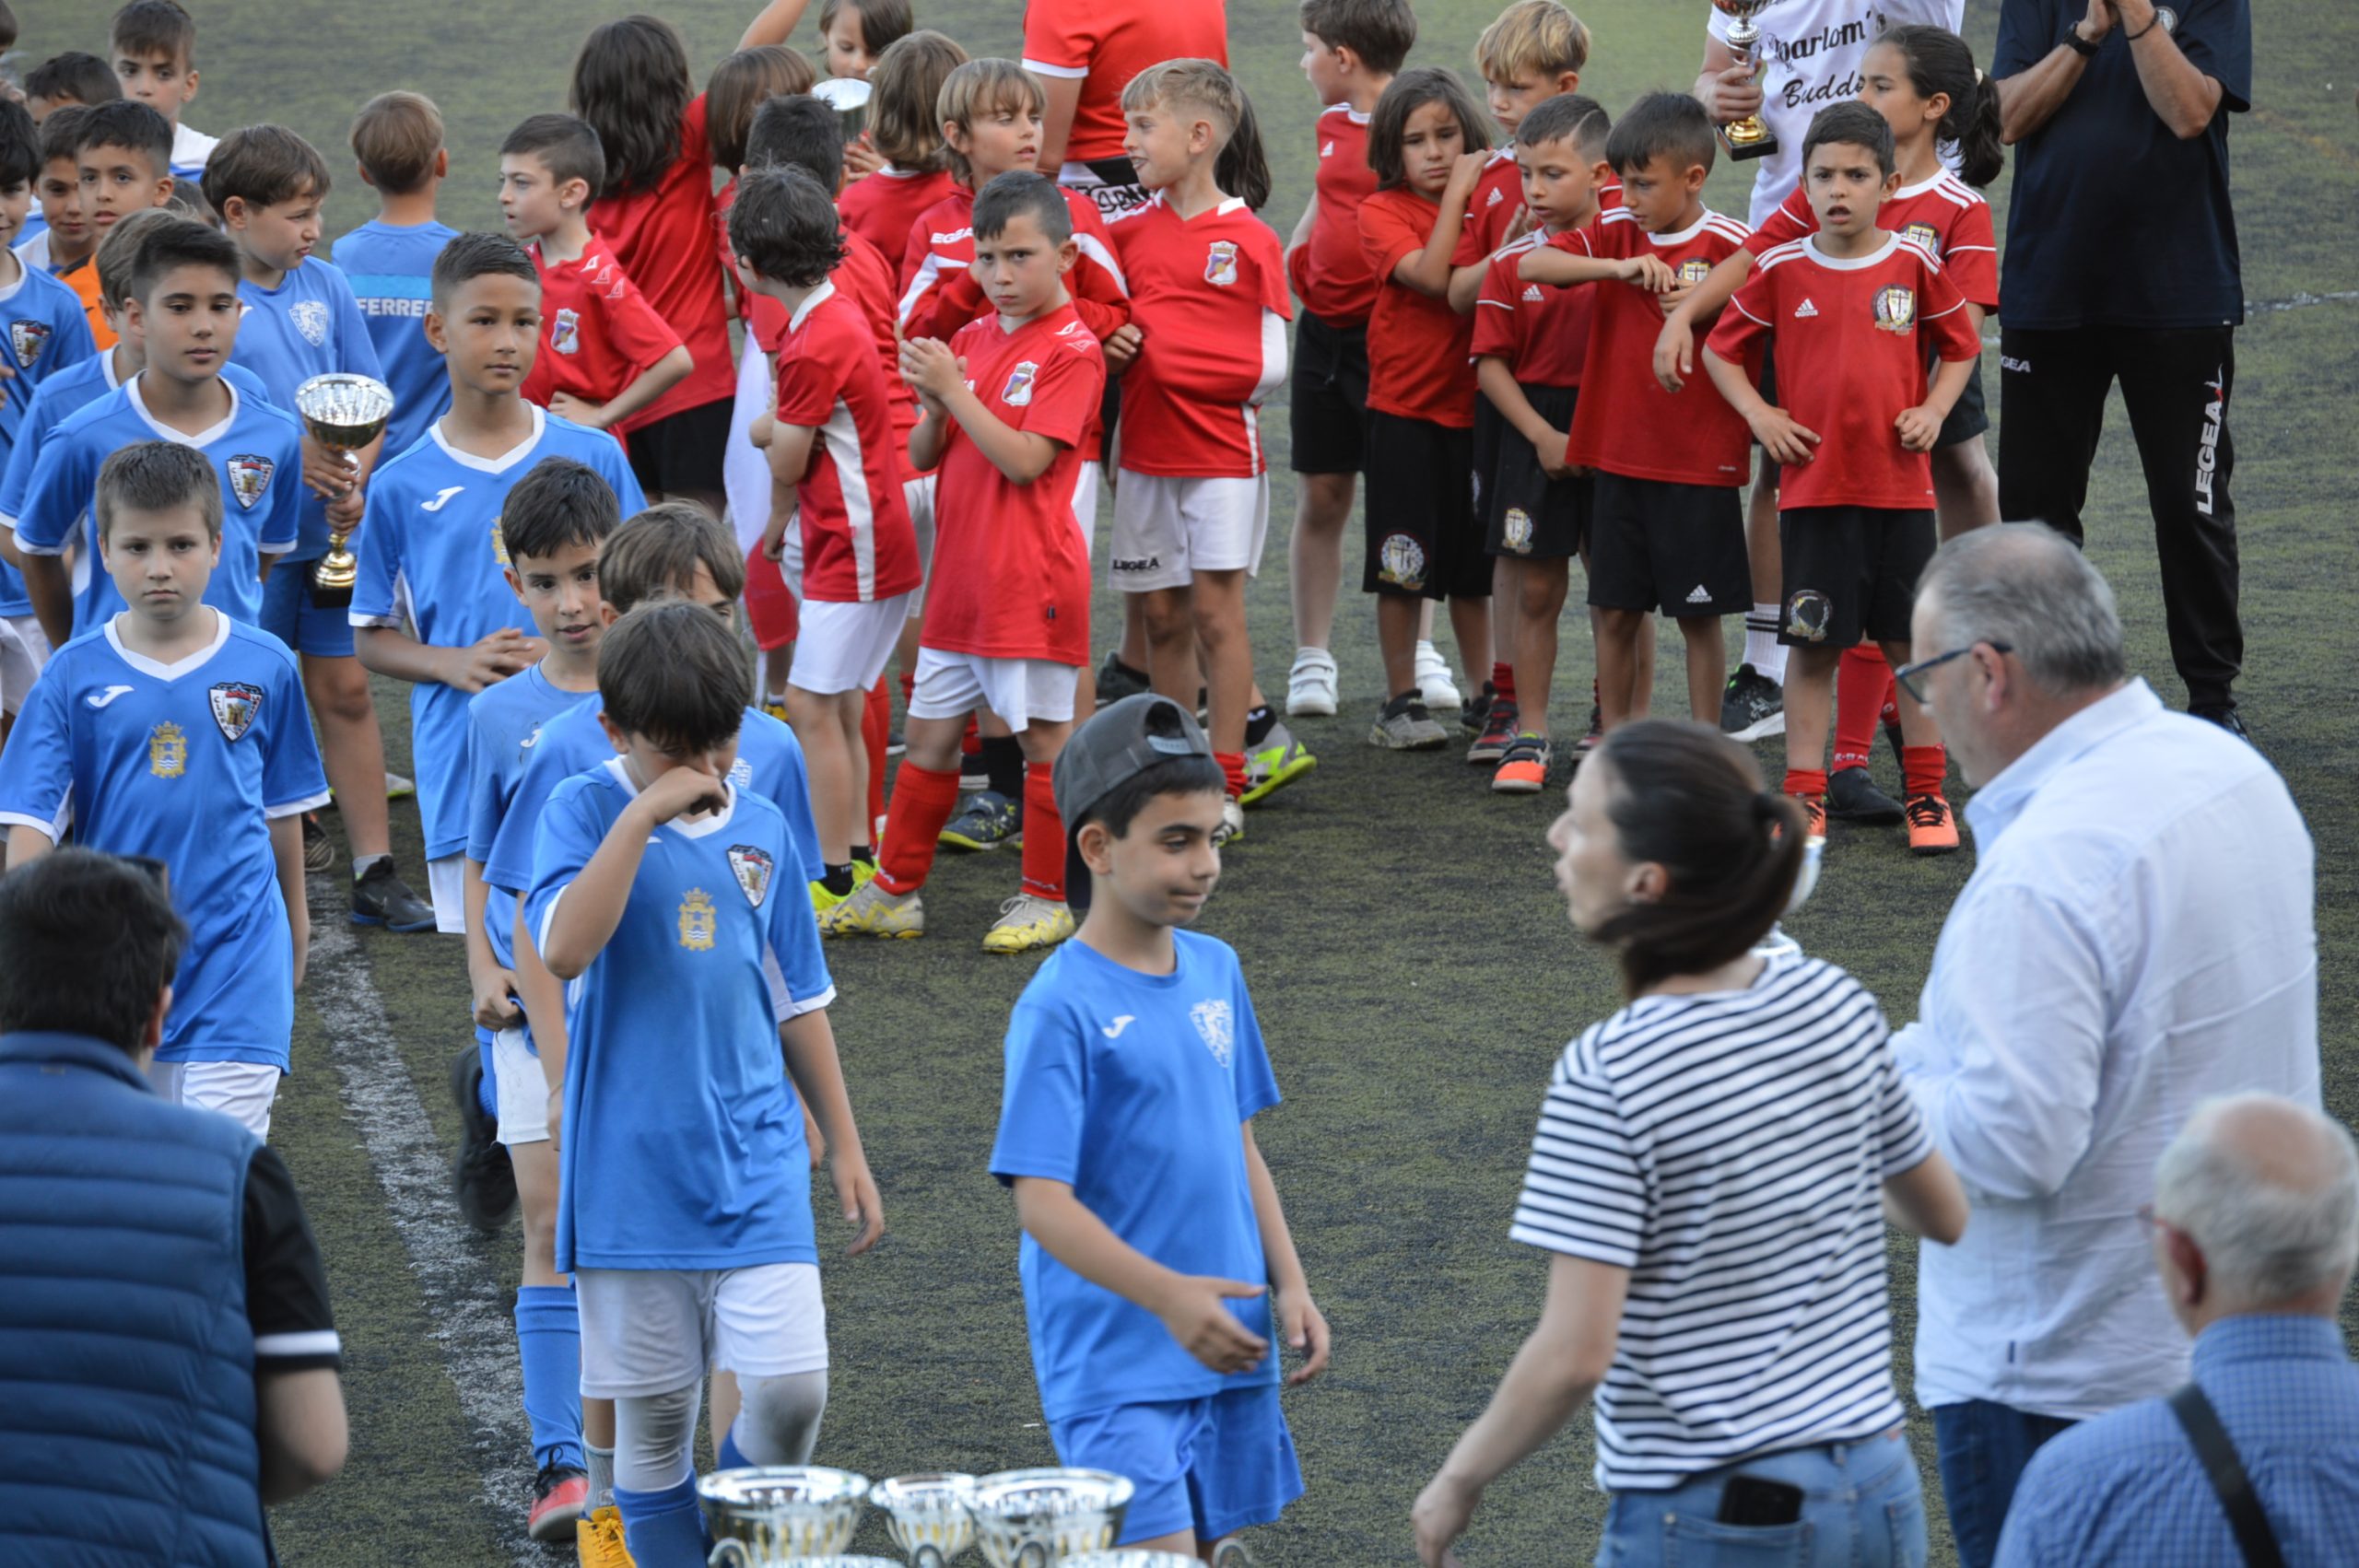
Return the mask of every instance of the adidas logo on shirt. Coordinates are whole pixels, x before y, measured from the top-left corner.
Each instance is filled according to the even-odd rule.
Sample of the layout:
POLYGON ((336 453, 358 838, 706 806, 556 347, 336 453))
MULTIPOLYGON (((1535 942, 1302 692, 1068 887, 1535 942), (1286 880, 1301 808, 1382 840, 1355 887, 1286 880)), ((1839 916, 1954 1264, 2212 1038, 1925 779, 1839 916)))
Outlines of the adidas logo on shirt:
POLYGON ((1544 296, 1540 287, 1536 284, 1528 284, 1520 297, 1523 302, 1538 304, 1544 303, 1544 296))
POLYGON ((1793 313, 1796 320, 1815 318, 1819 314, 1813 301, 1807 298, 1798 305, 1793 313))
POLYGON ((1686 597, 1686 602, 1692 604, 1709 604, 1712 601, 1712 596, 1703 585, 1697 584, 1686 597))

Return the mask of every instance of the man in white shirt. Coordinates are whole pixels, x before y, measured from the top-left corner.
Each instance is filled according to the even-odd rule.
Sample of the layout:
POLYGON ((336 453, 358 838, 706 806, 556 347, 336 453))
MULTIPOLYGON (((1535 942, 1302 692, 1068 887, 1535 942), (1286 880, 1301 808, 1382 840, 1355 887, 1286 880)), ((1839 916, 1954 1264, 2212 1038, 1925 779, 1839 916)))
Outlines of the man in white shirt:
POLYGON ((2141 1208, 2153 1199, 2154 1162, 2201 1100, 2252 1089, 2319 1105, 2312 842, 2282 778, 2252 747, 2215 726, 2165 710, 2145 681, 2128 677, 2112 591, 2077 549, 2041 524, 2001 524, 1943 544, 1920 582, 1912 627, 1920 661, 1898 673, 1913 696, 1930 705, 1976 795, 1966 810, 1980 861, 1943 926, 1916 1023, 1895 1038, 1895 1053, 1935 1138, 1967 1188, 1974 1214, 1962 1242, 1920 1256, 1916 1395, 1935 1417, 1942 1480, 1963 1565, 1987 1568, 2021 1469, 2039 1445, 2075 1422, 2174 1389, 2189 1377, 2189 1348, 2153 1278, 2141 1208))

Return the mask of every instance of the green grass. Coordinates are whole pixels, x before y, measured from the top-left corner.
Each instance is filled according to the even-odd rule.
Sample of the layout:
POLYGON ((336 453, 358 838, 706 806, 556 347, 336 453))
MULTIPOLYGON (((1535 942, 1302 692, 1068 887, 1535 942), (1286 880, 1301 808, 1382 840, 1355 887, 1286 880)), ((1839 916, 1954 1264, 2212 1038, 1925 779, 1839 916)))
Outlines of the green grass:
MULTIPOLYGON (((1347 598, 1338 634, 1347 714, 1298 726, 1321 766, 1256 815, 1203 924, 1242 953, 1286 1099, 1260 1132, 1338 1343, 1332 1373, 1286 1401, 1310 1490, 1284 1523, 1253 1539, 1262 1561, 1291 1567, 1409 1562, 1406 1507, 1535 1318, 1544 1263, 1505 1236, 1546 1071, 1565 1039, 1616 1003, 1609 968, 1567 930, 1541 838, 1555 802, 1496 800, 1458 758, 1380 756, 1360 741, 1379 685, 1368 615, 1347 598)), ((1003 1022, 1033 964, 987 959, 975 945, 1016 872, 1005 856, 944 860, 928 896, 935 934, 918 943, 837 945, 835 1024, 893 1231, 876 1257, 827 1267, 834 1390, 820 1457, 878 1476, 924 1468, 993 1469, 1049 1459, 1023 1340, 1012 1207, 984 1169, 997 1106, 1003 1022)), ((2359 808, 2351 476, 2359 450, 2359 303, 2259 311, 2242 335, 2236 405, 2249 718, 2318 837, 2322 1032, 2330 1106, 2359 1114, 2353 963, 2359 863, 2349 826, 2359 808)), ((274 1136, 301 1183, 330 1263, 354 1416, 354 1460, 339 1481, 274 1515, 285 1558, 298 1568, 497 1562, 511 1555, 516 1453, 477 1453, 431 1300, 422 1293, 332 1065, 323 997, 307 997, 274 1136)), ((451 124, 450 221, 489 224, 495 144, 523 114, 560 104, 573 44, 605 12, 575 0, 536 6, 335 6, 318 0, 218 0, 203 7, 203 91, 189 118, 213 133, 260 118, 289 123, 335 155, 351 111, 377 89, 410 86, 436 98, 451 124)), ((2346 63, 2359 53, 2359 11, 2323 0, 2262 6, 2254 112, 2236 125, 2236 173, 2249 297, 2271 303, 2352 287, 2339 216, 2359 201, 2359 158, 2346 63)), ((1791 925, 1808 948, 1850 966, 1905 1021, 1970 857, 1917 862, 1894 835, 1837 831, 1818 897, 1791 925)), ((314 991, 365 972, 445 1153, 458 1130, 440 1084, 468 1004, 458 942, 359 932, 356 961, 313 977, 314 991)), ((1585 1416, 1486 1501, 1469 1543, 1470 1562, 1585 1561, 1601 1518, 1585 1416)), ((2117 401, 2087 511, 2091 553, 2120 590, 2135 663, 2174 701, 2142 485, 2117 401)), ((1232 54, 1269 135, 1279 191, 1268 216, 1287 228, 1307 191, 1311 102, 1297 74, 1294 7, 1283 0, 1232 0, 1232 54)), ((1703 6, 1590 0, 1598 48, 1584 87, 1617 110, 1639 91, 1693 79, 1703 6)), ((1282 690, 1288 650, 1282 475, 1279 523, 1251 611, 1262 681, 1282 690)), ((921 9, 976 53, 1015 53, 1019 6, 967 0, 921 9)), ((1487 10, 1470 0, 1422 4, 1423 59, 1461 66, 1487 10)), ((686 0, 666 8, 709 70, 743 25, 737 5, 686 0)), ((29 15, 28 50, 98 46, 95 8, 45 7, 29 15)), ((1579 723, 1590 661, 1578 618, 1567 619, 1556 727, 1579 723)), ((1914 1249, 1898 1245, 1893 1283, 1905 1378, 1914 1249)), ((365 189, 340 175, 330 233, 370 216, 365 189)), ((517 1272, 514 1232, 473 1251, 509 1285, 517 1272)), ((1987 59, 1998 6, 1971 0, 1967 36, 1987 59)), ((405 703, 384 692, 389 749, 406 755, 405 703)), ((1742 213, 1743 176, 1719 171, 1714 204, 1742 213)), ((396 812, 398 850, 418 866, 417 816, 396 812)), ((1283 476, 1284 414, 1264 421, 1283 476)), ((1934 1485, 1936 1560, 1949 1560, 1934 1485)), ((324 883, 314 905, 324 919, 341 912, 324 883)))

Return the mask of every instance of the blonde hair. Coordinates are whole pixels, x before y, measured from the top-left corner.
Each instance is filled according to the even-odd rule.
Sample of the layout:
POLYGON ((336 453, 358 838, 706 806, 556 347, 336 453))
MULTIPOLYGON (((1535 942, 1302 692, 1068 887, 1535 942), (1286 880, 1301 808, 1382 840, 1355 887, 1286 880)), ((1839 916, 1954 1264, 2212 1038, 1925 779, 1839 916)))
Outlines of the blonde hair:
POLYGON ((1485 82, 1505 83, 1527 75, 1546 78, 1580 71, 1588 61, 1590 46, 1590 30, 1566 6, 1555 0, 1520 0, 1508 7, 1479 35, 1473 57, 1485 82))
POLYGON ((896 170, 905 172, 933 172, 947 166, 936 106, 947 77, 970 58, 961 45, 940 32, 922 29, 896 41, 878 56, 869 74, 872 94, 868 127, 873 146, 896 170))
POLYGON ((1219 143, 1215 179, 1221 189, 1256 209, 1266 204, 1270 192, 1270 177, 1251 102, 1231 75, 1215 61, 1182 57, 1149 66, 1126 84, 1120 103, 1126 115, 1156 107, 1183 105, 1204 111, 1215 123, 1219 143))
MULTIPOLYGON (((935 105, 937 123, 944 128, 955 123, 968 135, 977 116, 1004 108, 1027 104, 1038 113, 1046 113, 1047 96, 1041 81, 1013 60, 988 57, 971 60, 953 70, 944 82, 935 105)), ((949 143, 945 128, 943 137, 949 171, 962 183, 972 184, 972 168, 968 158, 949 143)))

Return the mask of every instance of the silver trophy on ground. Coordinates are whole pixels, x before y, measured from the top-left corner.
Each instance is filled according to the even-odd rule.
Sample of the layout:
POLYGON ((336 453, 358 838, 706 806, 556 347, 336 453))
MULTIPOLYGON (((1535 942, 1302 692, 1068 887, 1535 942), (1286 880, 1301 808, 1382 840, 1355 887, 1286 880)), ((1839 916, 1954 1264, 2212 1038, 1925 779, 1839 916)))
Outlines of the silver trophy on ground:
POLYGON ((710 1568, 780 1568, 789 1562, 843 1553, 849 1549, 871 1489, 868 1479, 844 1470, 811 1466, 745 1467, 714 1472, 698 1481, 698 1496, 715 1543, 708 1559, 710 1568))
POLYGON ((1197 1559, 1180 1553, 1128 1549, 1120 1549, 1109 1551, 1086 1553, 1066 1559, 1060 1568, 1201 1568, 1197 1559))
POLYGON ((972 1508, 978 1487, 977 1478, 966 1473, 917 1473, 889 1479, 874 1486, 869 1502, 886 1515, 887 1531, 896 1547, 909 1554, 913 1568, 944 1568, 973 1544, 977 1531, 972 1508))
POLYGON ((1123 1517, 1135 1489, 1131 1480, 1100 1470, 1049 1468, 1006 1471, 984 1477, 978 1483, 971 1506, 979 1546, 991 1568, 1048 1568, 1075 1555, 1109 1550, 1120 1537, 1123 1517))
MULTIPOLYGON (((333 373, 312 377, 299 385, 294 397, 296 410, 310 436, 323 447, 340 454, 346 467, 354 466, 352 454, 367 447, 383 432, 395 404, 393 392, 381 381, 357 374, 333 373)), ((357 560, 346 547, 346 532, 331 532, 328 550, 312 567, 312 585, 314 602, 326 605, 348 603, 357 579, 357 560)))
MULTIPOLYGON (((1726 41, 1736 63, 1758 67, 1760 61, 1757 49, 1761 35, 1752 19, 1766 9, 1773 0, 1712 0, 1715 8, 1731 18, 1731 24, 1726 41)), ((1774 154, 1780 145, 1758 111, 1721 126, 1720 136, 1732 160, 1744 160, 1774 154)))

